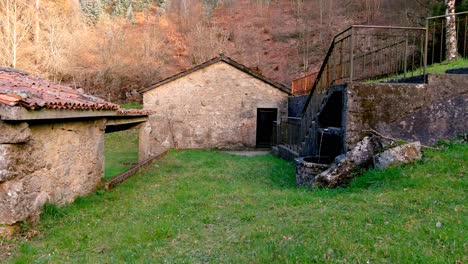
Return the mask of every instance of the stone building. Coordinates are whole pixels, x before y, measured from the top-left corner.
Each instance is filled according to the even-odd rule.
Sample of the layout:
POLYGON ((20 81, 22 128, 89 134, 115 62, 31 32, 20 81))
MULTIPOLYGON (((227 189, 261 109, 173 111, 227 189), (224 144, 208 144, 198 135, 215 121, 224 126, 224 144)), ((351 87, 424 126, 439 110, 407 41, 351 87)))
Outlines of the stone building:
POLYGON ((148 158, 161 150, 173 147, 178 148, 203 148, 236 149, 259 147, 269 147, 271 143, 274 121, 279 121, 281 117, 287 117, 289 89, 285 86, 270 80, 224 55, 220 56, 173 76, 142 90, 143 96, 144 109, 151 110, 157 113, 149 117, 149 121, 140 128, 140 159, 148 158))
POLYGON ((115 131, 146 121, 146 116, 137 114, 133 115, 119 110, 119 106, 66 86, 53 84, 42 79, 30 76, 26 73, 12 69, 0 68, 0 230, 3 225, 10 225, 36 215, 45 202, 61 204, 72 202, 77 196, 85 195, 95 190, 100 183, 104 170, 104 132, 115 131))

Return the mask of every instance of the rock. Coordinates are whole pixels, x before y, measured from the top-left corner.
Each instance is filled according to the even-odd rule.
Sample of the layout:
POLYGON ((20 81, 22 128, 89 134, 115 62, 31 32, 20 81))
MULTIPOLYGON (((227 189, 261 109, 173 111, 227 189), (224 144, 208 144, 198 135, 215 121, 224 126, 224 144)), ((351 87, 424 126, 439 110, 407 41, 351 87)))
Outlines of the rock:
POLYGON ((346 158, 346 154, 341 154, 343 155, 340 155, 336 157, 335 158, 334 163, 337 164, 345 160, 346 158))
POLYGON ((346 157, 339 156, 335 158, 335 163, 328 169, 314 177, 314 184, 325 187, 333 188, 348 183, 353 177, 352 171, 358 167, 364 167, 373 161, 376 168, 384 168, 421 159, 422 157, 420 142, 415 142, 392 148, 377 155, 374 155, 381 150, 381 143, 376 137, 366 137, 354 147, 354 148, 346 153, 346 157))
POLYGON ((315 177, 314 182, 315 184, 320 186, 332 188, 348 183, 352 178, 352 171, 357 167, 366 165, 373 160, 372 159, 376 152, 380 149, 380 145, 376 138, 372 137, 366 137, 361 141, 351 150, 347 152, 345 157, 338 156, 335 161, 339 161, 331 166, 330 168, 324 171, 315 177))
POLYGON ((16 124, 5 123, 5 122, 0 121, 0 144, 11 144, 24 143, 30 140, 31 135, 31 131, 28 124, 24 122, 16 124))
POLYGON ((351 178, 351 173, 354 168, 357 167, 356 164, 348 159, 345 159, 344 161, 338 164, 334 164, 328 169, 319 174, 315 179, 315 184, 319 186, 334 188, 338 186, 346 183, 350 181, 352 177, 351 178))
POLYGON ((421 145, 419 141, 415 142, 398 146, 385 151, 379 154, 374 156, 374 166, 381 169, 405 163, 413 162, 422 158, 421 145))
POLYGON ((375 154, 379 149, 377 144, 376 143, 376 138, 372 137, 364 137, 363 141, 358 142, 354 148, 346 153, 346 159, 351 160, 354 164, 358 165, 362 165, 370 161, 375 154))
POLYGON ((36 170, 40 169, 44 165, 42 162, 38 162, 38 158, 44 153, 35 153, 36 148, 31 147, 31 144, 0 144, 0 184, 6 181, 11 180, 17 177, 22 177, 31 173, 36 170))

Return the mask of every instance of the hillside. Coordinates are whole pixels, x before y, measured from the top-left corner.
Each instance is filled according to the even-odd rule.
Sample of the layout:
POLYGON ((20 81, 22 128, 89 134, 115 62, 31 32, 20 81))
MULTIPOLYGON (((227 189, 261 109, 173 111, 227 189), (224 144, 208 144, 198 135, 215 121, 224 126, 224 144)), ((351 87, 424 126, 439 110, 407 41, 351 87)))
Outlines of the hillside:
POLYGON ((148 1, 140 0, 42 0, 37 8, 29 4, 28 0, 15 0, 1 3, 0 18, 11 23, 0 23, 0 66, 19 68, 58 82, 64 82, 110 100, 123 101, 136 99, 137 90, 213 57, 222 52, 275 80, 289 85, 291 80, 318 69, 333 35, 352 24, 383 24, 418 25, 430 11, 429 6, 418 1, 388 0, 351 0, 347 1, 301 0, 225 0, 221 1, 197 0, 148 1), (6 12, 14 10, 16 4, 17 12, 6 12), (15 25, 15 32, 10 25, 15 25))

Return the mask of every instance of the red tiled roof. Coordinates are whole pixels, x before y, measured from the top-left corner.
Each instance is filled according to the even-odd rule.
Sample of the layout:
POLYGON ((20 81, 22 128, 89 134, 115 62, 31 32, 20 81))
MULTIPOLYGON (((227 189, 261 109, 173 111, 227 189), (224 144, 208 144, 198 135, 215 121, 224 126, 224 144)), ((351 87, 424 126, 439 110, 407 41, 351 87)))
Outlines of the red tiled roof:
POLYGON ((40 78, 31 76, 27 73, 18 70, 7 68, 0 68, 0 104, 4 104, 10 106, 21 106, 30 110, 49 109, 84 110, 119 110, 121 106, 106 101, 100 98, 86 94, 80 91, 67 86, 55 84, 40 78))

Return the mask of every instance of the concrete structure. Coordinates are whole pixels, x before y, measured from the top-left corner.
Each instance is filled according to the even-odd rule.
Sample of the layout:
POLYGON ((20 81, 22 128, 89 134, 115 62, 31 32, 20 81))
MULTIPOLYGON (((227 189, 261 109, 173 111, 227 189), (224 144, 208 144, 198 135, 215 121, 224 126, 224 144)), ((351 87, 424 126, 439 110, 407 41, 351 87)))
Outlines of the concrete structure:
POLYGON ((37 215, 44 203, 62 204, 72 202, 76 197, 88 194, 97 188, 104 174, 104 132, 115 131, 137 125, 146 120, 146 116, 136 112, 124 112, 119 110, 119 106, 65 86, 56 85, 39 78, 31 77, 26 73, 10 69, 0 68, 0 234, 2 225, 10 225, 37 215))
POLYGON ((140 159, 148 158, 161 150, 173 147, 178 148, 203 148, 236 149, 250 148, 258 146, 267 146, 272 127, 274 121, 287 116, 289 89, 283 85, 270 80, 225 56, 222 55, 184 72, 178 74, 141 91, 143 95, 144 109, 153 110, 156 114, 151 116, 146 124, 141 127, 140 134, 140 159))
POLYGON ((366 83, 353 83, 348 85, 346 95, 346 136, 345 140, 347 149, 350 149, 365 136, 370 128, 390 137, 412 141, 419 141, 424 144, 429 145, 435 144, 440 139, 449 139, 468 132, 468 82, 468 75, 460 74, 441 74, 437 75, 429 75, 427 84, 366 83))
MULTIPOLYGON (((294 145, 282 144, 277 146, 277 155, 285 159, 291 160, 299 156, 318 156, 332 158, 345 153, 353 148, 367 135, 373 130, 388 137, 405 140, 410 142, 418 141, 425 145, 432 145, 443 139, 452 139, 468 132, 467 112, 468 98, 468 74, 430 74, 426 83, 385 83, 353 82, 329 87, 327 94, 320 103, 321 107, 316 120, 311 125, 308 129, 306 138, 298 144, 294 145)), ((300 97, 290 99, 290 114, 294 117, 300 116, 304 100, 300 97)), ((288 134, 288 131, 281 131, 281 135, 288 134)), ((291 122, 296 120, 298 118, 290 118, 291 122)), ((283 126, 283 130, 287 129, 287 126, 283 126)), ((288 142, 284 138, 282 142, 288 142)))

